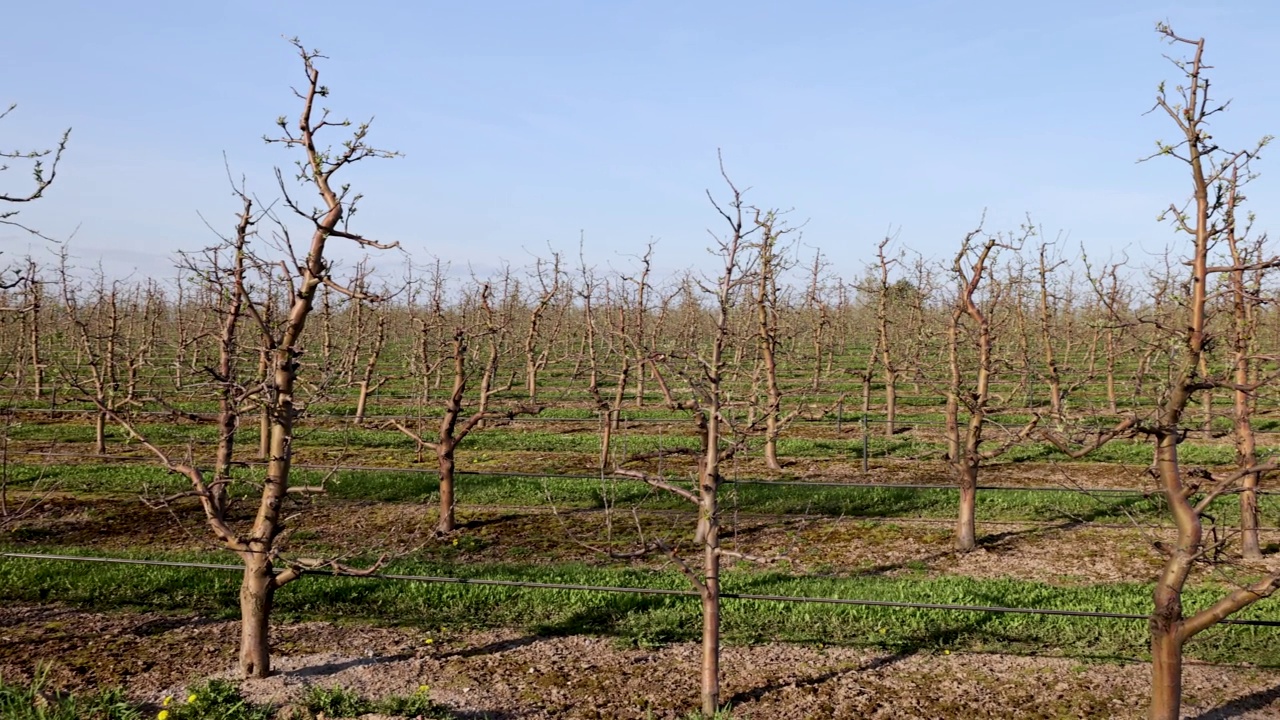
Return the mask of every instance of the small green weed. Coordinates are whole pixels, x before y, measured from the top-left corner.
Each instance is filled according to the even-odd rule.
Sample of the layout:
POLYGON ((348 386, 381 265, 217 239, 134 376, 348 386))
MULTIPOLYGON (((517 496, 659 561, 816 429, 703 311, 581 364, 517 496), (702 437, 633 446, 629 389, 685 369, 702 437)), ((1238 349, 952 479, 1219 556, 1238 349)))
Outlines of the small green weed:
POLYGON ((160 720, 271 720, 275 715, 270 707, 254 705, 243 698, 236 684, 225 680, 216 679, 190 689, 186 701, 166 700, 166 704, 160 715, 160 720))
POLYGON ((373 704, 355 693, 340 687, 332 687, 326 688, 313 686, 308 691, 302 703, 308 710, 315 714, 323 713, 329 717, 356 717, 373 711, 373 704))
POLYGON ((452 717, 451 713, 430 699, 428 686, 423 685, 414 694, 407 696, 393 696, 376 703, 376 710, 387 715, 416 718, 445 720, 452 717))
POLYGON ((118 689, 109 689, 89 695, 55 694, 45 690, 46 670, 42 668, 37 670, 36 678, 27 686, 9 685, 0 678, 0 717, 10 720, 140 720, 144 717, 139 709, 125 700, 122 692, 118 689))

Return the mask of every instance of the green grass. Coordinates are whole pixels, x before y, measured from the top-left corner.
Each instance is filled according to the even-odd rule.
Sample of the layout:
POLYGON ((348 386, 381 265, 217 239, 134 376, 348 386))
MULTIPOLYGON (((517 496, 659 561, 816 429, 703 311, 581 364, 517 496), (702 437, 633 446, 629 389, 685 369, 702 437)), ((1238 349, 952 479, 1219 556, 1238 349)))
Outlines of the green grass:
POLYGON ((408 696, 394 696, 375 701, 362 697, 351 691, 338 687, 312 686, 301 702, 312 717, 318 717, 322 713, 329 718, 353 718, 372 713, 427 719, 432 718, 453 718, 448 711, 430 700, 427 687, 423 686, 418 692, 408 696))
MULTIPOLYGON (((723 484, 722 503, 741 512, 859 517, 905 517, 948 518, 954 516, 958 491, 949 488, 927 489, 858 486, 810 486, 763 483, 723 484)), ((523 476, 462 473, 455 479, 460 505, 505 505, 531 507, 600 508, 607 502, 616 506, 658 509, 688 509, 687 502, 634 480, 523 476)), ((977 515, 981 521, 1070 521, 1127 522, 1129 518, 1161 519, 1164 505, 1160 496, 1064 491, 1003 489, 978 491, 977 515)), ((147 463, 107 465, 10 466, 13 488, 28 488, 39 477, 46 488, 56 483, 61 491, 128 495, 174 493, 188 488, 186 480, 147 463)), ((334 474, 294 469, 293 484, 315 484, 328 477, 329 496, 340 500, 394 502, 434 502, 439 488, 435 473, 388 470, 345 470, 334 474)), ((1238 521, 1238 503, 1232 495, 1216 499, 1208 511, 1219 523, 1231 525, 1238 521)), ((1258 501, 1264 517, 1280 516, 1280 496, 1262 495, 1258 501)), ((245 496, 256 492, 251 484, 233 484, 233 495, 245 496)), ((945 485, 947 477, 937 477, 933 482, 945 485)))
MULTIPOLYGON (((941 461, 945 458, 945 443, 922 440, 908 431, 887 439, 873 425, 865 443, 855 423, 847 423, 843 436, 835 438, 798 437, 796 431, 784 433, 777 446, 783 459, 834 458, 848 460, 861 460, 865 445, 867 457, 875 458, 941 461)), ((536 425, 501 426, 471 433, 458 447, 459 458, 474 457, 473 453, 510 452, 596 456, 600 451, 600 436, 589 418, 586 426, 545 429, 536 425)), ((355 456, 374 454, 380 461, 404 463, 416 457, 416 443, 398 431, 354 426, 308 426, 303 422, 296 433, 297 447, 343 451, 355 456)), ((611 449, 621 459, 639 453, 697 449, 698 441, 692 434, 693 424, 685 421, 674 428, 669 426, 626 429, 616 435, 611 449)), ((90 424, 22 422, 6 429, 10 440, 23 442, 86 446, 94 441, 94 430, 90 424)), ((141 423, 137 429, 159 445, 210 449, 216 443, 218 430, 212 424, 168 423, 141 423)), ((1141 440, 1115 440, 1083 459, 1088 462, 1146 465, 1153 461, 1152 443, 1141 440)), ((1180 445, 1180 458, 1190 465, 1228 466, 1234 463, 1234 450, 1229 443, 1205 443, 1192 440, 1180 445)), ((1076 462, 1046 442, 1019 443, 991 464, 1006 462, 1076 462)), ((257 447, 257 428, 244 426, 235 437, 241 448, 257 447)), ((134 447, 119 427, 108 426, 108 442, 114 446, 134 447)), ((1280 452, 1280 446, 1259 447, 1261 457, 1280 452)), ((748 453, 759 453, 761 442, 753 439, 748 445, 748 453)), ((588 411, 565 409, 561 414, 568 417, 588 411)))
MULTIPOLYGON (((813 486, 760 483, 722 485, 722 501, 726 506, 746 513, 803 514, 843 517, 905 517, 948 518, 954 516, 958 491, 949 488, 931 489, 868 487, 851 484, 840 486, 813 486)), ((685 501, 632 480, 522 476, 461 473, 455 479, 460 505, 505 505, 531 507, 600 508, 608 502, 619 507, 659 509, 689 509, 685 501)), ((1164 511, 1160 496, 1063 491, 999 489, 978 491, 977 516, 984 521, 1065 521, 1127 522, 1129 518, 1162 519, 1164 511)), ((62 491, 113 494, 166 494, 188 489, 186 480, 149 464, 11 466, 13 488, 27 488, 39 477, 46 488, 55 482, 62 491)), ((341 471, 329 477, 329 496, 340 500, 394 502, 434 502, 439 488, 435 473, 388 470, 341 471)), ((1232 525, 1238 521, 1238 502, 1230 495, 1216 499, 1208 511, 1220 524, 1232 525)), ((1262 495, 1258 501, 1264 517, 1280 516, 1280 496, 1262 495)), ((294 470, 293 484, 317 484, 330 474, 307 470, 294 470)), ((233 484, 233 494, 243 496, 256 492, 251 484, 233 484)), ((938 477, 933 481, 944 485, 948 478, 938 477)))
POLYGON ((170 712, 166 720, 271 720, 276 716, 273 708, 251 703, 243 698, 236 684, 225 680, 216 679, 188 689, 188 695, 184 698, 174 698, 164 708, 170 712))
POLYGON ((50 692, 47 687, 45 671, 41 668, 37 670, 36 677, 29 685, 12 685, 0 678, 0 718, 7 720, 142 720, 145 716, 137 706, 127 701, 120 689, 105 689, 79 695, 50 692))
MULTIPOLYGON (((321 618, 392 622, 457 631, 480 627, 519 627, 544 635, 589 633, 614 636, 627 643, 644 646, 697 638, 700 610, 695 598, 324 577, 308 577, 283 589, 276 597, 276 611, 282 619, 321 618)), ((723 629, 727 641, 738 643, 777 641, 880 646, 902 650, 959 649, 974 651, 1031 652, 1083 657, 1141 658, 1147 651, 1147 628, 1143 621, 732 600, 725 600, 723 629)), ((961 604, 1091 610, 1142 614, 1150 611, 1150 585, 1121 583, 1066 588, 1012 579, 984 580, 954 576, 936 578, 867 576, 844 578, 802 577, 735 567, 724 573, 725 592, 961 604)), ((0 559, 0 600, 11 602, 49 601, 102 610, 125 608, 191 612, 227 618, 236 617, 239 578, 237 573, 164 567, 80 564, 71 572, 66 562, 0 559)), ((676 572, 577 565, 454 564, 399 561, 387 572, 594 585, 688 589, 688 581, 676 572)), ((1280 666, 1280 648, 1272 628, 1217 627, 1196 638, 1188 647, 1189 655, 1208 661, 1280 666)), ((1224 588, 1202 587, 1188 592, 1184 599, 1189 612, 1212 602, 1224 588)), ((1274 605, 1265 601, 1242 612, 1240 617, 1267 618, 1275 614, 1274 605)), ((183 554, 166 557, 209 560, 209 555, 183 554)), ((80 555, 92 551, 60 548, 80 555)))

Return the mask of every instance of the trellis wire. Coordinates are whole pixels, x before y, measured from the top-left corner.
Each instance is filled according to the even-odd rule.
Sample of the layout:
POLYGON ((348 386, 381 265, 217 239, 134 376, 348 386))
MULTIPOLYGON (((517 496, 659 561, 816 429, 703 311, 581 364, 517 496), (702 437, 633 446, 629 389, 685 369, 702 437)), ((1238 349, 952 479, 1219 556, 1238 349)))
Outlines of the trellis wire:
MULTIPOLYGON (((818 487, 860 489, 944 490, 953 491, 958 487, 953 484, 854 482, 801 480, 774 480, 758 478, 724 479, 722 484, 745 485, 818 487)), ((979 485, 978 490, 993 491, 1056 492, 1143 495, 1152 494, 1139 488, 1117 488, 1113 487, 1087 488, 1059 486, 979 485)), ((361 472, 389 474, 395 473, 437 475, 439 471, 433 468, 392 467, 380 466, 293 464, 292 468, 300 470, 339 472, 361 472)), ((576 480, 597 480, 599 476, 591 474, 495 471, 478 471, 456 470, 455 475, 467 475, 508 478, 538 478, 576 480)), ((37 457, 101 460, 111 462, 155 462, 148 456, 99 455, 88 453, 59 453, 11 450, 9 455, 23 455, 37 457)), ((267 463, 256 461, 236 463, 247 467, 265 467, 267 463)), ((1259 489, 1255 492, 1260 495, 1280 495, 1280 490, 1259 489)), ((624 463, 627 456, 627 434, 618 436, 624 441, 624 463)), ((639 478, 619 477, 621 481, 643 483, 639 478)), ((687 478, 663 476, 668 481, 679 482, 687 478)))
MULTIPOLYGON (((844 598, 720 592, 721 599, 767 602, 790 602, 810 604, 822 604, 1000 614, 1019 614, 1129 620, 1150 620, 1149 615, 1097 611, 954 604, 844 598)), ((693 590, 557 583, 383 573, 365 575, 336 575, 350 578, 465 585, 509 587, 527 589, 576 591, 690 597, 700 597, 700 592, 693 590)), ((0 557, 25 560, 56 561, 152 566, 228 571, 244 571, 240 565, 107 557, 93 557, 51 554, 2 552, 0 557)), ((1223 619, 1217 624, 1264 627, 1280 627, 1280 620, 1223 619)), ((322 570, 302 570, 303 574, 334 577, 335 573, 322 570)))

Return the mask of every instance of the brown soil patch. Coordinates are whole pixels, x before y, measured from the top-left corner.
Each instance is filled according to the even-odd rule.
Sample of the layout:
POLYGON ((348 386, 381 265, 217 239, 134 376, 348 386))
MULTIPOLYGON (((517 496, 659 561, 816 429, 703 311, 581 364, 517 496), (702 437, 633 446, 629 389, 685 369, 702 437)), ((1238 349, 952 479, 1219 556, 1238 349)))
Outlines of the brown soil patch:
MULTIPOLYGON (((881 519, 744 515, 724 518, 724 546, 767 559, 800 574, 845 575, 961 575, 980 578, 1016 578, 1059 584, 1085 584, 1143 580, 1154 577, 1164 560, 1155 543, 1173 540, 1171 529, 1079 524, 1070 521, 1039 523, 979 523, 980 548, 964 555, 953 550, 951 520, 881 519)), ((352 502, 323 499, 289 510, 302 512, 291 524, 290 553, 305 556, 345 556, 381 552, 455 562, 521 562, 535 564, 577 562, 600 565, 627 563, 658 568, 668 562, 660 555, 629 561, 615 560, 600 550, 629 551, 641 546, 641 539, 663 538, 671 546, 689 545, 695 515, 682 511, 615 512, 610 519, 603 510, 583 509, 554 512, 537 508, 461 508, 461 529, 447 538, 434 534, 435 508, 424 504, 352 502)), ((171 513, 154 511, 135 499, 57 496, 0 536, 12 547, 57 545, 111 550, 218 550, 192 498, 178 502, 171 513)), ((234 519, 246 525, 253 507, 241 504, 234 519)), ((1263 531, 1263 545, 1280 542, 1280 531, 1263 531)))
MULTIPOLYGON (((610 640, 590 637, 538 637, 507 631, 454 634, 312 622, 273 627, 276 676, 243 684, 242 689, 255 701, 282 704, 298 699, 310 685, 339 686, 373 698, 411 693, 428 684, 432 698, 466 717, 517 718, 680 718, 697 704, 696 645, 677 644, 657 649, 621 648, 610 640)), ((769 720, 844 718, 992 718, 1137 717, 1144 712, 1150 667, 1145 664, 1088 663, 1070 659, 981 654, 892 654, 881 650, 769 644, 723 650, 723 697, 734 705, 734 718, 769 720)), ((235 623, 148 613, 88 613, 48 605, 0 608, 0 675, 12 683, 29 679, 37 663, 48 663, 51 683, 58 689, 79 690, 118 685, 139 701, 155 702, 207 677, 228 674, 234 662, 235 623)), ((1185 669, 1185 716, 1202 719, 1255 719, 1280 717, 1280 671, 1192 664, 1185 669)))

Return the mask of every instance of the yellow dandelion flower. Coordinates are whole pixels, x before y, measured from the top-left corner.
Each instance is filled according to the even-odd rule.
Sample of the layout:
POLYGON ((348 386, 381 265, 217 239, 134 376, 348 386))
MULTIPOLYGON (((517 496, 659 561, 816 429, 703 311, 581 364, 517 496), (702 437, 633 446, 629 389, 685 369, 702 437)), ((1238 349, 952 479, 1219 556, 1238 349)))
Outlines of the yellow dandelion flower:
POLYGON ((428 685, 420 685, 418 689, 419 694, 420 693, 427 693, 430 689, 428 685))
POLYGON ((431 644, 433 643, 433 639, 431 638, 426 638, 425 641, 426 644, 431 644))
POLYGON ((169 716, 170 712, 166 709, 160 711, 157 716, 157 720, 166 720, 169 716))
POLYGON ((196 701, 197 697, 196 693, 191 693, 188 697, 186 701, 188 704, 196 701))
POLYGON ((162 706, 167 707, 171 702, 173 698, 171 695, 168 695, 163 698, 162 702, 162 706))

